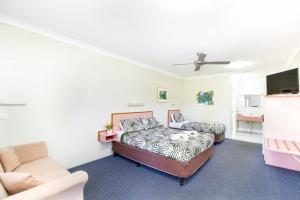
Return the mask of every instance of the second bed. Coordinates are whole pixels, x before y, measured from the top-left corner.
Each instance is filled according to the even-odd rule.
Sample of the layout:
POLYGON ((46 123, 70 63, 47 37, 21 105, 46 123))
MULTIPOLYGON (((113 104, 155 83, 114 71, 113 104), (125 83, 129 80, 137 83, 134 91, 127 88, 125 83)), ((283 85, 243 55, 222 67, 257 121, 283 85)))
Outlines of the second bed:
POLYGON ((189 121, 185 121, 185 120, 180 112, 180 110, 168 110, 168 124, 170 128, 184 130, 192 131, 196 131, 204 133, 209 133, 213 134, 215 138, 215 142, 219 143, 223 141, 225 137, 226 127, 225 125, 221 123, 211 122, 198 122, 192 121, 194 122, 189 121))

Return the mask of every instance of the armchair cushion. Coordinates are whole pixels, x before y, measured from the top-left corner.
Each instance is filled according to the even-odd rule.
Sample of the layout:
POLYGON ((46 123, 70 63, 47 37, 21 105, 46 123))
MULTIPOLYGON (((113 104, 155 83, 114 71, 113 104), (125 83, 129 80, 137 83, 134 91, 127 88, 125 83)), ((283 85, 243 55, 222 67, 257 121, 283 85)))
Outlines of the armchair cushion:
POLYGON ((15 152, 13 148, 14 147, 8 147, 0 149, 0 160, 3 166, 5 172, 10 172, 17 168, 17 167, 21 165, 21 164, 18 157, 15 152))
POLYGON ((70 173, 66 170, 62 168, 55 170, 44 174, 38 175, 38 178, 43 182, 47 182, 60 178, 64 176, 70 175, 70 173))
POLYGON ((34 175, 27 173, 12 172, 8 172, 6 173, 1 173, 0 176, 1 182, 2 182, 4 187, 8 192, 11 195, 30 189, 37 186, 41 184, 41 183, 34 175))
POLYGON ((61 168, 53 158, 49 157, 40 159, 27 163, 23 164, 14 170, 14 172, 21 172, 34 174, 38 176, 42 174, 48 173, 61 168))
POLYGON ((13 147, 16 154, 19 158, 21 164, 27 163, 32 161, 48 157, 48 151, 47 146, 45 142, 38 142, 34 143, 21 145, 18 145, 13 147))

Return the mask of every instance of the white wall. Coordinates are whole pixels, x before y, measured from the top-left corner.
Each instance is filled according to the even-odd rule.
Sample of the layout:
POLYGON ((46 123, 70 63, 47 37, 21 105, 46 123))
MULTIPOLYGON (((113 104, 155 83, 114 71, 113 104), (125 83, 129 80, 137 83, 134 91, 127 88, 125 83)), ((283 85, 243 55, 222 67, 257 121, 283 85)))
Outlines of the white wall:
MULTIPOLYGON (((300 77, 300 50, 299 50, 290 64, 289 63, 289 68, 291 69, 295 68, 299 68, 298 71, 299 69, 299 77, 300 77)), ((299 86, 300 84, 300 78, 299 79, 299 86)))
POLYGON ((232 117, 232 95, 231 80, 230 75, 222 75, 216 76, 207 77, 196 79, 184 80, 184 91, 182 108, 182 112, 188 120, 203 121, 215 121, 220 122, 225 124, 227 128, 226 137, 231 137, 232 131, 231 119, 232 117), (211 91, 212 89, 214 92, 214 105, 202 105, 197 103, 196 98, 196 94, 200 91, 211 91))
POLYGON ((137 66, 91 51, 77 47, 26 31, 6 25, 0 23, 0 101, 25 101, 27 106, 0 106, 0 115, 7 115, 8 119, 0 120, 0 146, 27 143, 42 140, 47 142, 52 156, 66 167, 70 167, 100 158, 111 153, 110 144, 104 144, 96 141, 96 132, 102 129, 105 123, 110 121, 110 113, 115 112, 142 110, 152 110, 159 121, 166 123, 168 109, 172 108, 171 104, 176 104, 176 107, 180 107, 184 81, 158 72, 137 66), (156 103, 156 91, 157 87, 169 88, 169 103, 156 103), (143 102, 147 106, 139 108, 130 108, 126 106, 130 102, 143 102))
POLYGON ((299 68, 300 66, 300 50, 299 50, 293 59, 289 66, 291 68, 299 68))
MULTIPOLYGON (((272 68, 263 68, 263 67, 259 70, 255 72, 256 76, 262 76, 265 80, 266 75, 268 75, 285 71, 290 69, 299 68, 300 68, 300 47, 299 49, 292 59, 285 65, 283 66, 275 66, 272 68)), ((299 82, 300 84, 300 80, 299 78, 299 82)), ((300 71, 298 72, 300 73, 300 71)), ((300 74, 299 75, 300 78, 300 74)))

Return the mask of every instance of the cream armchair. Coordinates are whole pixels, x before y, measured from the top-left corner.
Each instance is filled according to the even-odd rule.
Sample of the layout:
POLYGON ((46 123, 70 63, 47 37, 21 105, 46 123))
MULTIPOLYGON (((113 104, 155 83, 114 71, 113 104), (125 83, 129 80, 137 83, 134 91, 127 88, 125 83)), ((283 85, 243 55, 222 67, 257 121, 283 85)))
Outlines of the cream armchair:
MULTIPOLYGON (((43 183, 43 184, 28 190, 18 193, 14 195, 10 196, 6 192, 0 182, 0 199, 9 200, 22 200, 26 199, 35 200, 66 200, 70 199, 75 200, 84 200, 83 191, 84 187, 88 179, 88 176, 86 172, 80 171, 71 174, 67 170, 60 167, 56 161, 52 158, 48 156, 48 152, 47 148, 46 143, 42 142, 36 143, 9 147, 13 149, 19 160, 20 165, 11 171, 14 172, 22 172, 31 173, 37 176, 43 183)), ((4 149, 0 149, 0 158, 1 163, 0 168, 0 173, 3 173, 6 169, 7 163, 3 163, 4 159, 1 159, 2 157, 4 158, 7 151, 3 148, 4 149)))

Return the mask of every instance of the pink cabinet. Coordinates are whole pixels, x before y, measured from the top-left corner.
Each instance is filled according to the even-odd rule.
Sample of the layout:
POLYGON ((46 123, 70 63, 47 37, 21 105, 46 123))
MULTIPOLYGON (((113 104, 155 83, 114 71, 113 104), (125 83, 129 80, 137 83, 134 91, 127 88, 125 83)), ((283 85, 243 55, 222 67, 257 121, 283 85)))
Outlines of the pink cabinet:
POLYGON ((293 170, 300 171, 300 95, 273 95, 271 96, 266 96, 265 99, 264 126, 264 155, 265 163, 271 165, 285 168, 293 170))

